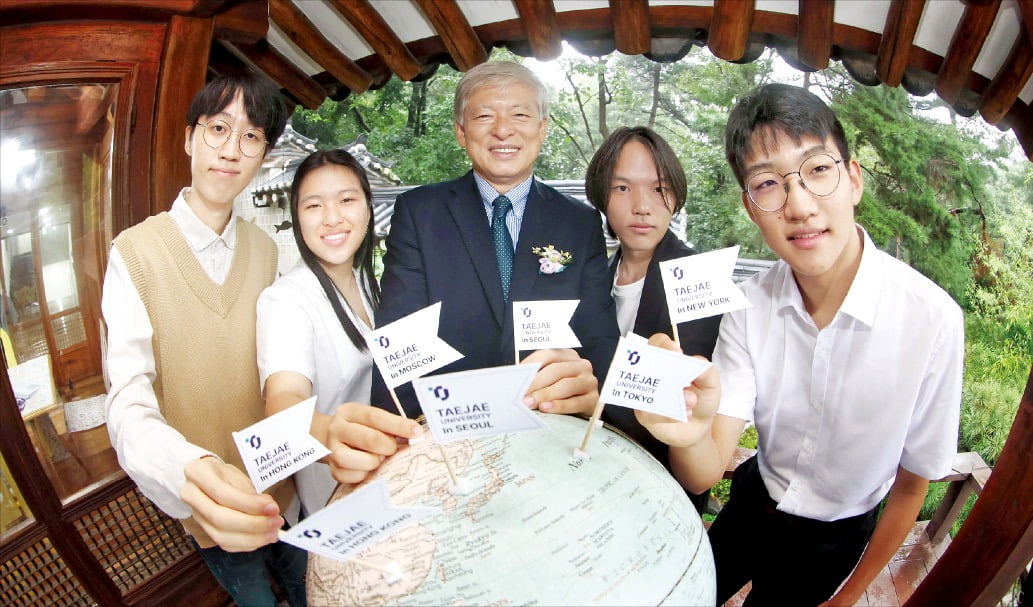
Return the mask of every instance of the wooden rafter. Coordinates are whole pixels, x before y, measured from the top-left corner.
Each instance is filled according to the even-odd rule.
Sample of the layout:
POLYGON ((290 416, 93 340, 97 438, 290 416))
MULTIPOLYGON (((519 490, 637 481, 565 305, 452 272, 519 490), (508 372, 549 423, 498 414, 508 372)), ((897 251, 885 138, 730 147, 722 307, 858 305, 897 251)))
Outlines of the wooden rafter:
POLYGON ((715 56, 726 61, 736 61, 743 57, 746 51, 750 33, 752 28, 755 8, 753 1, 729 0, 715 0, 711 20, 708 39, 708 47, 715 56))
POLYGON ((648 0, 610 0, 610 11, 617 50, 625 54, 632 55, 644 54, 650 52, 651 42, 651 22, 649 12, 648 0))
POLYGON ((834 3, 828 0, 799 0, 798 35, 798 57, 801 62, 817 71, 828 67, 831 54, 834 19, 834 3))
POLYGON ((465 71, 488 60, 487 51, 455 0, 414 0, 416 4, 427 18, 439 36, 460 71, 465 71))
POLYGON ((967 4, 960 22, 957 27, 936 79, 936 91, 946 102, 953 105, 958 101, 963 87, 969 76, 976 59, 984 44, 998 12, 1002 0, 993 0, 985 4, 967 4))
POLYGON ((513 0, 533 54, 535 58, 541 61, 546 61, 558 58, 562 51, 562 39, 557 22, 555 8, 551 0, 513 0))
POLYGON ((1017 0, 1025 30, 1031 39, 1033 39, 1033 0, 1017 0))
POLYGON ((230 42, 255 43, 267 36, 269 22, 267 0, 244 0, 233 5, 216 16, 214 35, 216 39, 230 42))
POLYGON ((1008 58, 984 92, 979 111, 986 121, 992 124, 998 123, 1007 113, 1018 97, 1025 84, 1033 74, 1033 46, 1030 33, 1023 28, 1008 58))
POLYGON ((402 80, 409 81, 421 73, 422 66, 383 18, 366 0, 326 0, 329 4, 353 26, 390 69, 402 80))
POLYGON ((260 70, 285 89, 305 107, 309 109, 317 109, 326 97, 326 91, 310 77, 300 70, 274 49, 265 40, 254 44, 242 43, 232 44, 237 50, 260 70))
POLYGON ((270 0, 269 5, 270 18, 291 40, 315 61, 340 82, 356 93, 367 91, 372 82, 372 77, 350 59, 339 52, 336 47, 327 40, 312 23, 305 14, 298 10, 290 0, 270 0))
POLYGON ((913 43, 927 0, 892 0, 886 20, 877 55, 876 73, 882 82, 892 87, 900 86, 913 43))

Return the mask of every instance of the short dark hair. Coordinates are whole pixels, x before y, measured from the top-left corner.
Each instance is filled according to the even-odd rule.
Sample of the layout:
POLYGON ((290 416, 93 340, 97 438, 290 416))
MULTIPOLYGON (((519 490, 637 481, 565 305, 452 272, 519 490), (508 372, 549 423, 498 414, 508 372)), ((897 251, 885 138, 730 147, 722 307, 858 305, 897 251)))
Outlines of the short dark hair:
POLYGON ((284 130, 288 115, 286 104, 278 89, 269 81, 256 75, 226 75, 217 77, 207 83, 195 96, 186 115, 186 123, 192 132, 201 116, 211 116, 220 112, 230 105, 238 92, 241 93, 245 111, 250 122, 263 131, 269 144, 265 148, 266 153, 273 148, 284 130))
MULTIPOLYGON (((585 180, 585 193, 590 202, 605 215, 607 210, 615 169, 624 146, 631 141, 636 141, 644 145, 649 151, 656 167, 659 179, 668 189, 667 204, 673 215, 682 209, 687 197, 687 182, 684 170, 677 156, 666 140, 653 130, 643 126, 620 127, 612 131, 596 151, 587 168, 585 180)), ((610 236, 614 235, 612 229, 607 225, 610 236)))
POLYGON ((318 259, 305 242, 301 230, 298 212, 301 185, 308 174, 319 168, 330 165, 340 166, 351 171, 357 178, 365 198, 369 214, 366 234, 355 255, 352 266, 359 269, 359 284, 374 310, 379 306, 380 291, 373 272, 373 252, 375 245, 375 230, 372 193, 370 184, 364 168, 352 155, 343 149, 335 149, 316 152, 308 156, 298 167, 294 176, 290 192, 290 209, 294 236, 302 259, 320 283, 338 319, 351 341, 359 351, 365 350, 367 345, 361 333, 345 312, 341 304, 337 289, 320 264, 318 259))
POLYGON ((725 130, 725 148, 726 158, 741 187, 745 184, 744 164, 745 158, 753 153, 756 144, 764 151, 772 150, 777 135, 788 136, 798 143, 805 137, 814 137, 823 142, 831 137, 844 161, 850 161, 849 149, 843 127, 833 111, 818 97, 804 88, 780 83, 771 83, 756 88, 738 101, 730 113, 725 130))

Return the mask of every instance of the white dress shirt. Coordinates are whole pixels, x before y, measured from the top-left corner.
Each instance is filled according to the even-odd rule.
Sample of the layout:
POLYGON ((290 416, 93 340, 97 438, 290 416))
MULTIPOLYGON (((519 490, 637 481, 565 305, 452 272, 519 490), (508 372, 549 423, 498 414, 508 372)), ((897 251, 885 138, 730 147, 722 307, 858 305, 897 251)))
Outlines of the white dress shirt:
POLYGON ((846 298, 830 324, 819 331, 806 309, 791 269, 783 260, 740 286, 754 307, 724 315, 713 361, 721 373, 722 395, 719 414, 755 422, 758 432, 758 463, 768 492, 781 511, 818 520, 835 520, 866 512, 878 504, 891 488, 898 465, 923 478, 934 479, 949 473, 957 445, 964 349, 963 318, 960 308, 941 288, 906 264, 876 249, 868 234, 858 227, 864 241, 860 265, 846 298))
MULTIPOLYGON (((187 462, 212 453, 187 441, 182 434, 170 426, 161 414, 153 386, 155 378, 155 362, 152 341, 153 328, 145 307, 117 248, 112 246, 104 281, 102 311, 107 327, 107 365, 111 384, 107 400, 107 422, 109 434, 120 464, 145 495, 167 514, 176 518, 187 518, 193 512, 179 497, 185 481, 183 470, 187 462)), ((217 234, 203 223, 187 205, 185 198, 189 189, 184 188, 168 212, 204 269, 214 282, 222 284, 229 272, 236 243, 235 214, 231 218, 222 234, 217 234)))
MULTIPOLYGON (((262 291, 257 304, 257 346, 260 380, 263 390, 268 376, 281 371, 289 371, 305 376, 312 383, 312 394, 317 397, 316 411, 332 416, 339 405, 346 402, 370 403, 372 376, 372 358, 369 352, 357 349, 346 334, 318 280, 303 262, 262 291)), ((317 462, 295 473, 296 487, 305 511, 310 514, 323 508, 337 485, 327 464, 317 462)), ((337 295, 350 319, 363 335, 371 329, 353 314, 343 298, 337 295)), ((363 303, 367 318, 373 318, 373 310, 363 296, 363 303)))

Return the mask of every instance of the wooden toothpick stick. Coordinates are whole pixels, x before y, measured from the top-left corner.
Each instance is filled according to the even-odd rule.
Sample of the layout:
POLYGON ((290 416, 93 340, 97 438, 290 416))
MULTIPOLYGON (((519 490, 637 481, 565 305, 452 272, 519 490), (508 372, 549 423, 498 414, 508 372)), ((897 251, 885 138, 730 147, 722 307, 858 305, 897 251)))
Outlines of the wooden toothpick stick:
POLYGON ((574 453, 575 457, 587 457, 587 445, 591 435, 599 420, 604 406, 602 399, 600 398, 589 421, 585 436, 581 444, 580 448, 575 449, 574 453))
POLYGON ((401 416, 407 418, 407 416, 394 389, 395 388, 389 388, 389 392, 395 405, 396 405, 398 411, 401 416))

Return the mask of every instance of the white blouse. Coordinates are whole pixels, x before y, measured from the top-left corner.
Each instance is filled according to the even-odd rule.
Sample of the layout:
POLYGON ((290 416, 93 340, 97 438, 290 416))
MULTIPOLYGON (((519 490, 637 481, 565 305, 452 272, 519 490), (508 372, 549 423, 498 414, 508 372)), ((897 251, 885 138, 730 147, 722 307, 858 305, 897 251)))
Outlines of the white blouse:
MULTIPOLYGON (((339 404, 352 401, 367 404, 370 400, 372 376, 372 359, 368 351, 359 351, 344 331, 326 295, 312 271, 302 262, 262 292, 257 305, 257 341, 258 365, 263 393, 266 380, 274 373, 288 371, 304 375, 311 383, 316 400, 316 411, 332 416, 339 404)), ((298 493, 305 511, 310 514, 323 508, 336 486, 327 464, 317 462, 298 472, 295 476, 298 493)), ((338 294, 343 307, 361 334, 371 329, 357 318, 338 294)), ((368 301, 363 296, 363 303, 368 318, 372 318, 373 312, 368 301)))

